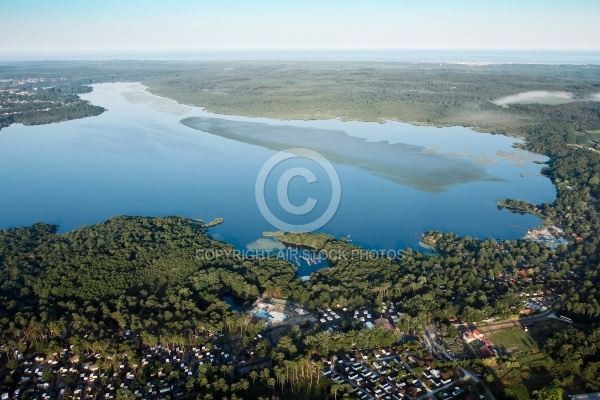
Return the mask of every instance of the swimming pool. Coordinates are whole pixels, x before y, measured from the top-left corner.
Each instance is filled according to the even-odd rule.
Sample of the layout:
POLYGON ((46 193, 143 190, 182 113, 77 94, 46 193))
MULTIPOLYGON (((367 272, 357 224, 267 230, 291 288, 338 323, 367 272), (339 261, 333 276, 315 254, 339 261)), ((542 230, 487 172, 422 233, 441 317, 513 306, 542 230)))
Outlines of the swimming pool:
POLYGON ((255 316, 259 318, 266 319, 270 316, 269 315, 266 311, 261 310, 256 312, 255 311, 255 316))

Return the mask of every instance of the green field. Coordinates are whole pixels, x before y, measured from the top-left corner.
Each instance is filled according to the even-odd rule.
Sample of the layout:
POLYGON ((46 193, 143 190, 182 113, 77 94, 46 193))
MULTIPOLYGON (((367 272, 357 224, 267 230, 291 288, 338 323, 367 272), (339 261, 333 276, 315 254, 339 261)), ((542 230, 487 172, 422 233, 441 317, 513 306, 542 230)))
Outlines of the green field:
POLYGON ((588 131, 586 132, 586 136, 591 140, 595 142, 600 142, 600 130, 591 130, 593 131, 588 131))
MULTIPOLYGON (((559 321, 553 320, 548 320, 543 322, 537 323, 528 327, 528 333, 521 328, 516 327, 502 330, 491 333, 487 333, 486 337, 502 350, 514 349, 512 353, 519 357, 519 361, 523 363, 535 361, 540 357, 534 357, 535 353, 540 353, 546 340, 553 334, 562 330, 566 329, 567 325, 559 321), (526 355, 531 354, 531 356, 526 355)), ((544 354, 541 358, 545 358, 544 354)))
POLYGON ((519 357, 518 360, 521 364, 527 364, 535 362, 539 362, 547 360, 550 357, 544 353, 535 353, 527 356, 519 357))
POLYGON ((516 355, 527 353, 538 353, 540 350, 538 343, 529 333, 520 328, 515 327, 487 334, 486 335, 495 345, 504 351, 507 351, 516 355))
POLYGON ((576 138, 576 144, 582 145, 585 146, 590 145, 591 142, 590 141, 589 135, 578 135, 576 138))

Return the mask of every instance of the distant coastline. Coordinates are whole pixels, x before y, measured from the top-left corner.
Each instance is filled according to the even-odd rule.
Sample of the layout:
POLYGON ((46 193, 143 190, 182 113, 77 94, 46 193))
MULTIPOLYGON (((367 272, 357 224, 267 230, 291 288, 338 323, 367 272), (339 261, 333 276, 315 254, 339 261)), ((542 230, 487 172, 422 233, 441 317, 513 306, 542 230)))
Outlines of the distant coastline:
POLYGON ((0 62, 61 61, 79 61, 146 60, 169 60, 173 61, 184 60, 209 61, 252 61, 257 60, 266 61, 281 60, 290 62, 297 61, 387 61, 410 62, 454 63, 458 64, 469 63, 500 64, 552 64, 573 65, 600 64, 600 51, 594 50, 584 51, 580 50, 574 51, 504 50, 428 49, 397 49, 305 49, 288 50, 242 49, 218 50, 199 49, 153 50, 146 49, 87 51, 0 51, 0 62))

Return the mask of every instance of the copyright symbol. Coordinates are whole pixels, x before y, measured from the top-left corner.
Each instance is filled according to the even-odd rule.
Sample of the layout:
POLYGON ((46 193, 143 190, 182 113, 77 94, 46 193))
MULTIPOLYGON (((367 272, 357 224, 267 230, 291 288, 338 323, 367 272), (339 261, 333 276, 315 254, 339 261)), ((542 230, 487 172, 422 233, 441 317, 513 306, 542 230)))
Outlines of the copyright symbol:
MULTIPOLYGON (((260 211, 265 219, 272 225, 280 230, 288 232, 295 231, 310 232, 320 228, 330 221, 336 212, 341 199, 341 186, 338 174, 332 164, 322 155, 312 150, 300 148, 294 148, 279 152, 270 158, 262 167, 257 177, 255 187, 255 198, 260 211), (308 223, 305 219, 302 223, 293 223, 287 222, 276 216, 268 205, 265 194, 268 178, 276 167, 291 159, 307 159, 319 166, 327 175, 331 191, 331 197, 326 209, 317 217, 310 217, 308 223)), ((286 169, 281 174, 277 183, 277 203, 282 210, 292 216, 307 216, 316 209, 319 201, 313 197, 307 196, 305 202, 300 205, 296 205, 291 202, 289 196, 290 183, 296 178, 302 178, 308 185, 318 182, 317 176, 311 169, 304 167, 291 167, 286 169)))

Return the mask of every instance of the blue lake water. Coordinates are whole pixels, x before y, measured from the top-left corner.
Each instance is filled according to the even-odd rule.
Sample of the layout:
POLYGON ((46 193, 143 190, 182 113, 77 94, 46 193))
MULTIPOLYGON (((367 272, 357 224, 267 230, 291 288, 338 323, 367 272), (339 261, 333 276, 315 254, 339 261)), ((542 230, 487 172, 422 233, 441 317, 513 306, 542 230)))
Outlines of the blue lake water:
MULTIPOLYGON (((207 220, 222 216, 224 224, 209 230, 215 238, 227 241, 242 249, 262 236, 262 232, 276 229, 262 216, 255 199, 255 182, 262 165, 277 152, 272 148, 190 128, 179 121, 189 117, 211 118, 226 130, 239 130, 240 135, 274 126, 286 132, 289 141, 296 129, 318 133, 314 148, 325 152, 337 171, 342 189, 341 202, 334 216, 320 231, 339 237, 350 236, 353 242, 374 249, 417 248, 421 233, 429 228, 482 238, 515 239, 526 233, 509 225, 531 228, 540 224, 538 217, 497 210, 496 204, 500 198, 509 197, 540 203, 554 201, 555 189, 547 178, 534 175, 523 177, 519 174, 538 174, 542 166, 533 162, 547 160, 543 156, 512 148, 517 139, 475 132, 463 127, 442 128, 420 127, 395 122, 379 123, 328 121, 282 121, 211 114, 199 108, 182 106, 170 100, 148 94, 139 83, 94 84, 94 92, 81 96, 109 110, 100 116, 54 124, 30 127, 15 125, 0 131, 0 228, 28 225, 41 221, 59 225, 62 232, 104 220, 116 215, 180 215, 207 220), (334 138, 324 146, 318 135, 334 138), (364 154, 356 154, 356 146, 364 146, 364 154), (414 156, 408 166, 401 161, 414 156)), ((307 197, 328 197, 327 187, 312 186, 303 180, 296 178, 290 182, 289 195, 291 203, 302 204, 307 197)), ((275 195, 276 185, 267 186, 267 197, 275 195)))

